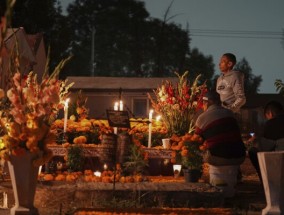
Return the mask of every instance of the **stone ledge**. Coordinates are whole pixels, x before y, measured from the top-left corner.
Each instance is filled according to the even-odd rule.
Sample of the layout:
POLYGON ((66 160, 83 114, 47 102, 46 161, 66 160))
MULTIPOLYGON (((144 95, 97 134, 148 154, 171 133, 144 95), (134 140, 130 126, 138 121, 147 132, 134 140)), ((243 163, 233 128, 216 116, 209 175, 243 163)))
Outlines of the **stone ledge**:
POLYGON ((186 183, 182 181, 172 182, 151 182, 129 183, 115 183, 115 190, 112 183, 92 182, 87 182, 77 181, 73 183, 61 182, 52 181, 52 182, 46 184, 42 183, 38 183, 35 200, 35 205, 43 215, 47 211, 53 212, 60 210, 65 213, 73 209, 78 208, 113 207, 115 206, 120 207, 126 207, 127 205, 147 207, 173 207, 180 208, 184 207, 188 208, 207 207, 222 207, 224 203, 223 193, 216 188, 211 186, 207 183, 186 183))
POLYGON ((122 183, 118 182, 114 185, 113 183, 93 182, 77 182, 72 183, 66 182, 55 182, 39 183, 36 189, 47 189, 51 190, 66 189, 74 189, 83 191, 86 190, 91 191, 89 190, 98 191, 110 191, 114 190, 121 191, 135 190, 146 191, 179 191, 212 193, 213 192, 220 193, 221 191, 214 187, 213 187, 207 183, 196 183, 174 182, 150 182, 128 183, 122 183))
MULTIPOLYGON (((115 182, 115 190, 112 183, 94 182, 85 182, 80 180, 73 182, 49 181, 51 182, 38 182, 35 198, 35 205, 38 209, 41 215, 58 214, 60 210, 62 214, 67 214, 79 208, 91 208, 104 207, 108 208, 117 207, 126 207, 131 206, 148 208, 157 207, 186 208, 191 208, 206 207, 210 208, 217 207, 222 207, 224 204, 224 200, 223 193, 216 188, 211 186, 207 183, 187 183, 183 181, 183 177, 176 179, 172 177, 155 177, 152 182, 128 183, 115 182)), ((9 208, 13 206, 14 200, 12 188, 8 181, 4 183, 1 183, 2 187, 8 194, 9 208)))

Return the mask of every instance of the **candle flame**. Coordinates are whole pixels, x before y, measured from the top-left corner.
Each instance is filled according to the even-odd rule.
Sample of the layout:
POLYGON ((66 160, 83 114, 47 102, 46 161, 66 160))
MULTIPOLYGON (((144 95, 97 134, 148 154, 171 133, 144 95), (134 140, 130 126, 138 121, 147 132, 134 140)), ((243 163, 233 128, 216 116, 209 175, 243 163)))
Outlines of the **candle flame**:
POLYGON ((156 121, 160 121, 161 117, 161 115, 157 115, 159 116, 156 116, 156 121))

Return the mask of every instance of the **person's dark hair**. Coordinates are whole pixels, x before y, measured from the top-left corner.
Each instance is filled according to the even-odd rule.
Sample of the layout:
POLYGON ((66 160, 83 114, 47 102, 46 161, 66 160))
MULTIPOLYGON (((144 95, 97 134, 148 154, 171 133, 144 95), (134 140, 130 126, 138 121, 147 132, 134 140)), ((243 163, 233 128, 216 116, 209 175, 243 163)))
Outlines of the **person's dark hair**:
POLYGON ((230 53, 226 53, 222 55, 225 56, 234 64, 232 65, 235 65, 237 61, 236 60, 236 56, 234 54, 230 53))
POLYGON ((267 103, 264 108, 264 114, 269 113, 267 112, 271 112, 273 116, 277 115, 283 112, 284 109, 282 104, 280 102, 276 101, 271 101, 267 103))
POLYGON ((209 91, 203 96, 203 100, 206 101, 210 101, 215 104, 221 104, 220 95, 215 91, 209 91))

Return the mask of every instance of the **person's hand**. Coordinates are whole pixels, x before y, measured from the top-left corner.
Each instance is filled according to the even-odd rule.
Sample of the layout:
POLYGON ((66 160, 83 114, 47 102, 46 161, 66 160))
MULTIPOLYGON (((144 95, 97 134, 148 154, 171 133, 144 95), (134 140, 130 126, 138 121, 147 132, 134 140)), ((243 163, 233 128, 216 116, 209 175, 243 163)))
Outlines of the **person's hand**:
POLYGON ((253 133, 249 134, 252 136, 248 139, 248 141, 253 142, 256 140, 256 135, 253 133))

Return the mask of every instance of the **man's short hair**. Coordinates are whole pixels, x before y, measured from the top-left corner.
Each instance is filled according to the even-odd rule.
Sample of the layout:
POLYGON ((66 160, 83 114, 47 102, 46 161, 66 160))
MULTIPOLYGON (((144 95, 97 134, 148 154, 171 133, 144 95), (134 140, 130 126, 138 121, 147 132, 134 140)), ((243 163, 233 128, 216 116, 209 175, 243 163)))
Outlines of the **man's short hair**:
POLYGON ((236 60, 236 56, 234 54, 230 53, 226 53, 222 55, 226 57, 230 60, 228 61, 230 61, 234 64, 232 65, 235 65, 237 61, 236 60))
POLYGON ((264 114, 271 112, 273 116, 277 115, 283 112, 284 109, 282 104, 280 102, 276 101, 271 101, 267 103, 264 108, 264 114))
POLYGON ((219 104, 221 103, 220 99, 220 95, 215 91, 209 91, 203 96, 203 100, 206 101, 210 101, 215 104, 219 104))

